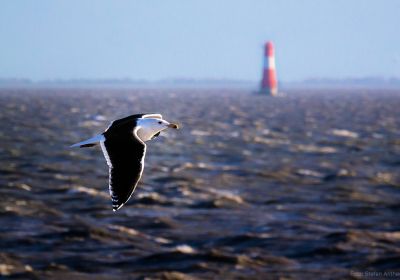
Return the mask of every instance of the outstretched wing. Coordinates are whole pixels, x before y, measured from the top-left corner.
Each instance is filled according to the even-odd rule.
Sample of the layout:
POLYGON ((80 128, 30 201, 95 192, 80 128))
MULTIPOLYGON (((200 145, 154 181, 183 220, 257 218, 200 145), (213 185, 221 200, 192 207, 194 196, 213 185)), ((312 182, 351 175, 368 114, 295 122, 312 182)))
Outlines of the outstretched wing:
POLYGON ((110 124, 106 130, 107 131, 115 128, 126 123, 126 122, 130 122, 135 120, 139 118, 155 118, 162 119, 162 114, 152 113, 150 114, 137 114, 133 115, 123 118, 116 120, 110 123, 110 124))
POLYGON ((146 145, 136 136, 136 130, 133 130, 133 134, 131 133, 122 135, 120 134, 115 137, 105 135, 105 141, 100 143, 105 158, 109 167, 109 189, 112 201, 112 206, 114 211, 119 209, 128 201, 135 189, 137 184, 141 177, 144 166, 144 161, 146 150, 146 145))
POLYGON ((161 114, 153 113, 151 114, 142 114, 142 118, 154 118, 161 119, 163 118, 161 114))

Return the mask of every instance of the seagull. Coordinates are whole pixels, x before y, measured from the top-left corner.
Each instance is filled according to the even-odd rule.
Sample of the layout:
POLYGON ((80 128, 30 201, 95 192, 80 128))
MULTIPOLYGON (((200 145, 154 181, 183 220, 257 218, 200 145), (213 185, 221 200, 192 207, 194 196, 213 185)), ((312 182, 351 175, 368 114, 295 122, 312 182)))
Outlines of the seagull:
POLYGON ((159 136, 162 131, 168 128, 179 129, 178 125, 164 120, 161 114, 156 113, 152 114, 137 114, 113 121, 104 132, 84 141, 72 145, 71 148, 78 147, 82 148, 89 147, 93 147, 100 144, 101 148, 109 169, 109 190, 112 202, 113 211, 119 210, 130 198, 134 191, 143 172, 144 166, 144 160, 146 152, 146 142, 159 136))

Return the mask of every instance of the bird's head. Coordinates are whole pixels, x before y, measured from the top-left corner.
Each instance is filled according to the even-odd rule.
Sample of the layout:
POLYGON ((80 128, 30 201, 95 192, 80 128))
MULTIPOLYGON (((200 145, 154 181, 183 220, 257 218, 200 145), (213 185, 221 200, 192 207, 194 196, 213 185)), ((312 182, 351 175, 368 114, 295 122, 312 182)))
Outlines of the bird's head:
POLYGON ((137 125, 140 126, 140 130, 139 128, 138 133, 139 138, 143 141, 147 141, 151 139, 158 133, 168 128, 178 129, 180 127, 176 124, 167 122, 167 121, 161 119, 155 118, 141 118, 143 119, 139 119, 137 125))

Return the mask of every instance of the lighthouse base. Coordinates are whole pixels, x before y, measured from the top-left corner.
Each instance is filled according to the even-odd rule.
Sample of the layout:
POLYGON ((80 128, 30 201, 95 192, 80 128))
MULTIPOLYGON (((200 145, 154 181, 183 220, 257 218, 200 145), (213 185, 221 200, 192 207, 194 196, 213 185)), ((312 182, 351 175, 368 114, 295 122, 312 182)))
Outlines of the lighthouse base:
POLYGON ((276 88, 274 89, 263 88, 259 90, 258 93, 262 95, 275 96, 279 95, 278 94, 278 90, 276 88))

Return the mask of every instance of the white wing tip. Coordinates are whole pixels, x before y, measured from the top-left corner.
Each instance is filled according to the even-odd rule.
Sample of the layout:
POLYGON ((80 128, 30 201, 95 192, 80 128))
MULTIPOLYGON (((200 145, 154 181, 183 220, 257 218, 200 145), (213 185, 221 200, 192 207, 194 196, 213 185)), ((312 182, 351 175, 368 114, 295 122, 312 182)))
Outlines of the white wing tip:
POLYGON ((84 145, 97 143, 105 140, 104 136, 101 134, 99 134, 91 138, 78 143, 76 143, 70 146, 70 148, 80 147, 80 146, 84 145))
POLYGON ((125 203, 122 203, 122 204, 117 207, 118 208, 113 208, 113 212, 115 212, 123 207, 125 203))

